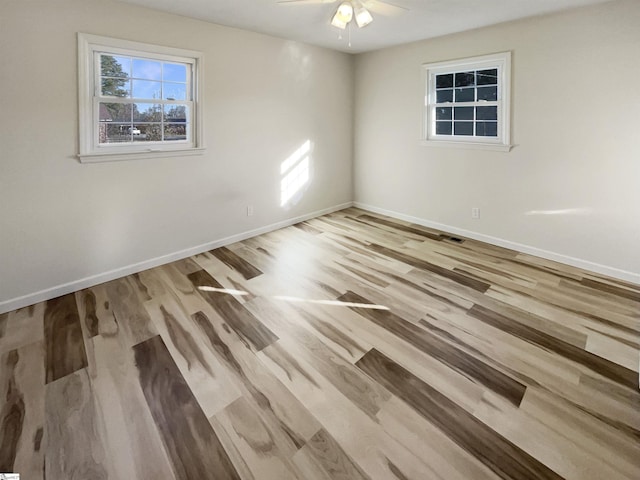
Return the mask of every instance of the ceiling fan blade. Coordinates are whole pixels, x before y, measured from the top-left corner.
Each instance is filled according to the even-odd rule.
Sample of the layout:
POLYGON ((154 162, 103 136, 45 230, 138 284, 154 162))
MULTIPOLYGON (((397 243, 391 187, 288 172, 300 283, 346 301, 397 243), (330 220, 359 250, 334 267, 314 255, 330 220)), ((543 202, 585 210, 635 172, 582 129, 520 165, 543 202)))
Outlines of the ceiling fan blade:
POLYGON ((362 2, 365 7, 369 10, 375 13, 385 16, 393 16, 401 14, 409 10, 409 9, 400 5, 396 5, 385 0, 366 0, 362 2))

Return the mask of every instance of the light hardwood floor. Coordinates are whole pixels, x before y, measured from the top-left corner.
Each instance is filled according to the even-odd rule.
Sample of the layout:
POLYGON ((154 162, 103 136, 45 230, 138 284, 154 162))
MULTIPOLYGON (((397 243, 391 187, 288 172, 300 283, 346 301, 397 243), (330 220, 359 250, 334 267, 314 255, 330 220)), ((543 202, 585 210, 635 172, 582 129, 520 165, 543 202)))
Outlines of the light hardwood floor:
POLYGON ((0 472, 20 472, 22 480, 325 479, 572 479, 640 479, 640 399, 638 377, 640 339, 640 287, 476 241, 452 238, 445 234, 352 208, 0 316, 0 472))

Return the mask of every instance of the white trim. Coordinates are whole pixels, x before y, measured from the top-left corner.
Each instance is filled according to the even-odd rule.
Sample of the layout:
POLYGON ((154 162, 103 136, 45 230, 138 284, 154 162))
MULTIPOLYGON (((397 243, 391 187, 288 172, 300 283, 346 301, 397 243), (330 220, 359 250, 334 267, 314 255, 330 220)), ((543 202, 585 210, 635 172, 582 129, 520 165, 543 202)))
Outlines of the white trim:
POLYGON ((254 229, 165 255, 122 267, 102 273, 52 287, 33 293, 0 302, 0 314, 21 308, 100 284, 162 265, 189 257, 217 248, 270 232, 293 225, 306 220, 327 214, 353 206, 353 202, 348 202, 337 205, 254 229))
MULTIPOLYGON (((473 148, 508 152, 512 148, 510 143, 511 137, 511 51, 498 53, 455 60, 423 64, 421 78, 423 105, 421 109, 421 121, 420 144, 424 146, 435 146, 473 148), (436 74, 461 72, 470 69, 476 70, 494 67, 499 71, 498 93, 498 100, 489 104, 495 103, 498 109, 498 137, 471 137, 448 135, 439 135, 431 134, 430 130, 435 110, 435 98, 430 98, 435 92, 435 87, 431 89, 436 74)), ((468 105, 481 106, 482 102, 473 102, 459 103, 452 102, 451 107, 468 105)))
MULTIPOLYGON (((77 33, 78 53, 79 155, 77 155, 81 162, 102 162, 124 160, 139 158, 151 158, 171 156, 175 153, 163 154, 165 151, 170 152, 181 150, 181 155, 188 155, 187 150, 200 151, 205 149, 204 138, 203 111, 204 99, 204 56, 201 52, 89 34, 77 33), (191 133, 186 146, 178 147, 169 143, 157 143, 150 148, 140 145, 119 145, 115 144, 108 146, 97 144, 96 131, 98 108, 93 105, 100 102, 96 97, 97 93, 91 87, 97 88, 96 77, 100 71, 93 54, 99 51, 110 51, 125 54, 140 54, 146 57, 192 64, 192 76, 190 82, 192 93, 192 99, 178 103, 186 103, 190 105, 190 117, 189 126, 191 133)), ((117 103, 122 103, 117 99, 113 99, 117 103)))
POLYGON ((205 154, 206 148, 171 149, 156 150, 149 148, 143 151, 117 153, 113 152, 77 155, 82 163, 98 163, 108 161, 138 160, 140 159, 157 158, 199 155, 205 154))
POLYGON ((561 254, 527 245, 443 224, 362 203, 355 201, 354 206, 358 208, 438 230, 451 234, 458 235, 502 247, 565 264, 571 266, 633 283, 640 285, 640 273, 628 271, 561 254))
POLYGON ((434 147, 447 147, 482 150, 498 151, 509 152, 515 145, 496 144, 468 142, 423 140, 419 143, 423 146, 434 147))

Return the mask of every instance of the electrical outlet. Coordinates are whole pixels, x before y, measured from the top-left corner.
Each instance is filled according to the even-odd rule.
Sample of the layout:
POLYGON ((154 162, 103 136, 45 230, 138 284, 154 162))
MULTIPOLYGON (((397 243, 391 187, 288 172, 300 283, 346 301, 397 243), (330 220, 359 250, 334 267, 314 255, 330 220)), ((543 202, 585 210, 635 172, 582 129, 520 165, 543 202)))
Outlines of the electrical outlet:
POLYGON ((249 205, 248 207, 247 205, 247 216, 253 216, 254 214, 254 207, 253 205, 249 205))
POLYGON ((479 219, 480 217, 480 211, 479 207, 472 207, 471 212, 471 217, 474 219, 479 219))

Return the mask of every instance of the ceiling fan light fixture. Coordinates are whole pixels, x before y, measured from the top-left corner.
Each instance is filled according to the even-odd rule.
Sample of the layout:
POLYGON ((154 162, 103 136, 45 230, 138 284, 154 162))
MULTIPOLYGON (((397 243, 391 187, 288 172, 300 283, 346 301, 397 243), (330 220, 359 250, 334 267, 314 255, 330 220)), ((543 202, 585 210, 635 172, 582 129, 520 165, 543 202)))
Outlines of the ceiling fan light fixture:
POLYGON ((354 9, 355 20, 359 28, 365 27, 373 21, 373 18, 369 11, 361 4, 356 4, 356 6, 354 9))
POLYGON ((351 3, 344 1, 338 8, 335 14, 332 19, 331 24, 336 27, 341 29, 345 29, 347 25, 353 18, 354 11, 353 7, 351 3))

